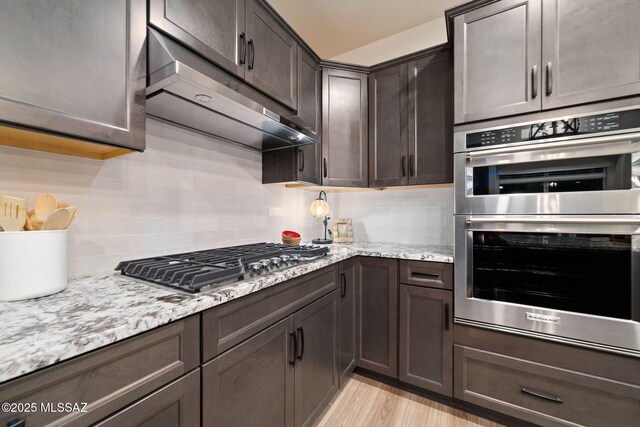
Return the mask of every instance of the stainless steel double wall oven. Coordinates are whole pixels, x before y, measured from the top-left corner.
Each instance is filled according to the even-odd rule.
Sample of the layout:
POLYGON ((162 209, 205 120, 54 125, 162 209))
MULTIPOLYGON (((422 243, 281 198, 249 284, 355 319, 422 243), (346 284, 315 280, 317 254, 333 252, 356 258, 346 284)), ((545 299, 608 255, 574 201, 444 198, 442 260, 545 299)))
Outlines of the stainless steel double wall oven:
POLYGON ((604 110, 599 107, 583 107, 574 115, 550 117, 542 120, 513 123, 503 120, 490 129, 486 124, 466 125, 454 135, 455 189, 456 321, 532 335, 615 351, 640 355, 640 104, 604 110))

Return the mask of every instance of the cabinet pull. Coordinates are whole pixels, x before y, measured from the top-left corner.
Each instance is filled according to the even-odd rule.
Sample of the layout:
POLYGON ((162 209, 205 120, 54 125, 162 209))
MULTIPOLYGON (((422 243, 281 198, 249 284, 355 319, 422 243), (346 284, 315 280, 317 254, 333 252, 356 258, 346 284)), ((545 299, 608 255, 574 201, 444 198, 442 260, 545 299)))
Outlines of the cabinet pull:
POLYGON ((299 149, 299 153, 301 154, 301 164, 299 168, 300 173, 301 172, 304 171, 305 162, 305 158, 304 151, 303 149, 299 149))
POLYGON ((254 47, 254 43, 253 39, 249 39, 248 43, 249 51, 249 63, 247 67, 250 70, 254 69, 255 54, 254 47))
POLYGON ((413 271, 412 270, 411 275, 411 276, 420 279, 434 280, 438 280, 440 278, 440 274, 428 273, 413 271))
POLYGON ((343 299, 346 295, 346 287, 347 285, 346 281, 346 277, 345 273, 341 273, 341 290, 340 295, 343 299))
POLYGON ((546 95, 549 96, 552 94, 553 84, 553 77, 552 62, 548 62, 546 66, 546 95))
POLYGON ((298 326, 297 331, 300 335, 300 344, 301 342, 300 348, 300 352, 298 356, 297 355, 297 359, 301 361, 303 357, 304 353, 304 334, 303 327, 299 327, 298 326))
POLYGON ((553 402, 562 404, 563 400, 559 397, 554 395, 543 392, 530 389, 524 386, 522 388, 521 386, 521 391, 526 394, 539 398, 553 402))
POLYGON ((293 366, 295 365, 295 361, 297 353, 297 335, 294 331, 289 333, 290 338, 290 342, 291 356, 289 362, 290 365, 293 366))
POLYGON ((247 46, 246 45, 246 36, 245 32, 240 33, 240 37, 242 48, 242 52, 240 60, 240 64, 242 65, 246 63, 247 46))
POLYGON ((406 175, 405 158, 404 154, 401 159, 402 175, 404 178, 406 175))
POLYGON ((532 99, 536 98, 538 94, 538 67, 539 66, 535 65, 532 68, 531 78, 532 92, 532 99))
POLYGON ((450 329, 449 312, 449 305, 447 302, 444 306, 445 327, 445 330, 449 330, 450 329))
POLYGON ((8 427, 25 427, 26 425, 26 420, 22 418, 16 418, 9 420, 6 425, 8 427))
POLYGON ((413 156, 412 153, 409 157, 409 176, 412 177, 414 176, 414 165, 413 156))
POLYGON ((323 158, 323 174, 324 178, 326 178, 328 173, 327 168, 327 162, 326 158, 327 157, 323 158))

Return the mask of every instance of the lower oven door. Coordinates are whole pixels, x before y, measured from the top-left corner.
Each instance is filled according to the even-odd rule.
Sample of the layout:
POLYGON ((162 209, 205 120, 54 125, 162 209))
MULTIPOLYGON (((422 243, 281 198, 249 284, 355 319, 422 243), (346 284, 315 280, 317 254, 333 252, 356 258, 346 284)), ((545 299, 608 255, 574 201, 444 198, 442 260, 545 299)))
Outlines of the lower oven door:
POLYGON ((455 213, 462 214, 634 214, 640 212, 640 133, 552 142, 459 153, 455 154, 455 213))
POLYGON ((456 217, 455 235, 455 316, 457 322, 509 329, 564 340, 640 355, 640 216, 460 216, 456 217))

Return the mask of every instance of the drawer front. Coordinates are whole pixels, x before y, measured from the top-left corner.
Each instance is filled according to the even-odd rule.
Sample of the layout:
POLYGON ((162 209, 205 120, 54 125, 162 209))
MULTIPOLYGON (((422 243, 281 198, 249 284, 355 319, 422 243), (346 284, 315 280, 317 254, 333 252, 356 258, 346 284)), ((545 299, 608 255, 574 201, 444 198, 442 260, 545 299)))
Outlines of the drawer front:
POLYGON ((546 426, 604 425, 627 426, 637 426, 640 419, 640 387, 621 382, 607 380, 599 377, 481 350, 456 345, 454 350, 455 366, 455 397, 465 401, 534 423, 546 426))
POLYGON ((202 328, 203 334, 203 361, 209 360, 287 316, 307 304, 330 292, 337 287, 335 265, 316 271, 237 300, 212 309, 203 314, 202 328))
POLYGON ((23 418, 27 425, 85 426, 98 421, 173 380, 196 367, 199 361, 199 328, 198 315, 179 321, 41 371, 3 384, 0 388, 0 402, 36 404, 36 411, 0 414, 0 425, 6 425, 10 419, 23 418), (78 403, 85 412, 55 412, 47 408, 47 404, 55 406, 60 403, 78 403))
POLYGON ((94 426, 99 427, 190 427, 199 425, 200 421, 200 369, 197 369, 119 412, 94 426))
POLYGON ((416 261, 400 260, 400 283, 411 285, 453 290, 453 264, 422 261, 416 261))

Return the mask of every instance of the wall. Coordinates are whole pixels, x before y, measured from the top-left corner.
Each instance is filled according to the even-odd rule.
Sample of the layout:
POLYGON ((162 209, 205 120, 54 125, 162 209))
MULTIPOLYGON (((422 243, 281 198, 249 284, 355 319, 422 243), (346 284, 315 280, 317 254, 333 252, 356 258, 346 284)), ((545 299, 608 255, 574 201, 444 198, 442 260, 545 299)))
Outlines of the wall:
POLYGON ((322 223, 309 214, 308 208, 316 193, 288 190, 280 186, 261 185, 261 157, 260 153, 147 119, 147 150, 103 162, 5 147, 0 147, 0 193, 28 198, 30 207, 40 192, 52 192, 61 199, 79 207, 79 216, 70 229, 69 254, 69 277, 111 273, 118 261, 164 254, 260 241, 279 241, 282 229, 299 230, 307 240, 321 235, 322 223))
POLYGON ((430 47, 438 45, 447 42, 445 18, 441 17, 401 32, 360 47, 331 58, 331 60, 362 65, 369 66, 392 59, 430 47))
POLYGON ((328 195, 333 218, 351 218, 353 222, 354 239, 358 241, 374 241, 453 246, 453 188, 429 188, 427 189, 392 190, 346 193, 332 193, 328 195))

